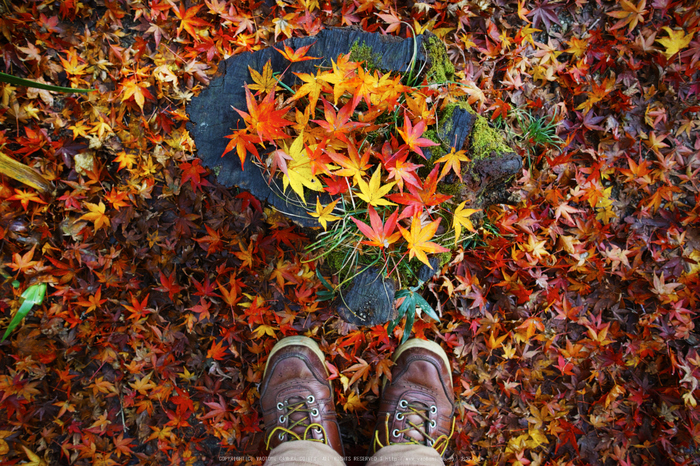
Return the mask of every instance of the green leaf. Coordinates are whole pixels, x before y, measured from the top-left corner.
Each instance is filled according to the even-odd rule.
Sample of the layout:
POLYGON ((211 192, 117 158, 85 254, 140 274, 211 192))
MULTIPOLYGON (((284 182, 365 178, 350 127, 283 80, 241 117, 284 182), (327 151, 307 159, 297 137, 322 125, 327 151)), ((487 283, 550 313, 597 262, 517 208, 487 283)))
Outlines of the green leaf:
POLYGON ((401 344, 405 343, 409 337, 411 333, 415 317, 415 306, 413 306, 412 309, 407 312, 406 324, 405 326, 401 344))
POLYGON ((331 291, 325 290, 320 290, 322 291, 317 291, 316 295, 319 302, 328 301, 334 299, 335 295, 335 293, 331 291))
MULTIPOLYGON (((326 289, 332 292, 334 291, 334 289, 326 279, 321 275, 319 267, 318 269, 317 267, 316 272, 317 278, 319 279, 326 289)), ((317 295, 319 294, 318 292, 317 295)))
POLYGON ((7 337, 19 324, 26 316, 33 307, 35 305, 39 305, 43 302, 47 286, 46 283, 39 283, 28 287, 22 294, 21 296, 24 300, 16 314, 11 321, 5 333, 0 341, 4 341, 7 337))
POLYGON ((4 82, 15 85, 34 88, 66 93, 83 93, 83 94, 95 91, 95 89, 90 89, 72 88, 50 85, 37 82, 18 77, 1 72, 0 73, 0 82, 4 82))
POLYGON ((416 304, 429 316, 434 320, 438 322, 440 321, 439 317, 430 304, 420 295, 416 292, 415 297, 416 304))

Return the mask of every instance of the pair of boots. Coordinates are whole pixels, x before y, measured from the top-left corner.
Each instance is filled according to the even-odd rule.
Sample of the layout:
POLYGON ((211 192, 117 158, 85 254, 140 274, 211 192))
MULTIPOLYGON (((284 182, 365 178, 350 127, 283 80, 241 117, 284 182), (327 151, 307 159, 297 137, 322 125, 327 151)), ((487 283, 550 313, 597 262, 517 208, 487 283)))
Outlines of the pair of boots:
MULTIPOLYGON (((444 350, 437 343, 412 338, 398 348, 392 358, 394 362, 391 380, 384 380, 377 422, 370 450, 370 455, 386 445, 406 444, 419 444, 435 448, 440 455, 444 453, 454 429, 454 396, 450 365, 444 350)), ((267 448, 271 449, 286 441, 297 440, 308 440, 325 443, 344 457, 344 452, 334 406, 332 386, 329 381, 324 355, 317 344, 309 338, 301 336, 283 338, 273 348, 266 365, 260 389, 267 448)))

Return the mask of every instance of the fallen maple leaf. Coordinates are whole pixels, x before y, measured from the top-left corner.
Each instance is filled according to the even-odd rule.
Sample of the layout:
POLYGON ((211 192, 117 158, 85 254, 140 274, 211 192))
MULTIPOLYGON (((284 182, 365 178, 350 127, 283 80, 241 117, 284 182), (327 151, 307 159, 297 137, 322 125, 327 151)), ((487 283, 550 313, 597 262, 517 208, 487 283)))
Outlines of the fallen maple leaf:
POLYGON ((316 203, 316 212, 310 212, 310 215, 318 219, 319 223, 323 226, 325 232, 327 228, 327 222, 335 221, 340 219, 340 218, 332 214, 333 210, 337 204, 338 200, 331 203, 326 206, 322 206, 318 197, 317 196, 316 203))
POLYGON ((674 30, 667 26, 662 27, 670 36, 655 40, 667 48, 663 53, 668 60, 682 49, 687 47, 692 39, 694 34, 691 30, 690 34, 685 34, 683 30, 674 30))
POLYGON ((378 167, 373 174, 368 185, 361 177, 358 182, 361 193, 357 193, 357 196, 371 206, 378 206, 382 205, 386 206, 395 204, 384 199, 384 197, 392 188, 397 183, 393 182, 383 185, 381 185, 381 168, 378 167))
POLYGON ((437 143, 425 138, 420 137, 424 132, 427 124, 422 120, 414 127, 405 112, 404 114, 404 130, 398 129, 397 130, 404 140, 409 149, 420 155, 427 160, 427 158, 422 152, 421 147, 430 147, 440 145, 437 143))
POLYGON ((38 193, 32 191, 28 191, 19 189, 15 189, 15 194, 6 200, 18 200, 26 212, 30 201, 41 204, 48 204, 40 198, 38 193))
POLYGON ((450 169, 457 175, 460 181, 463 181, 462 177, 461 168, 461 162, 469 162, 470 160, 462 150, 455 152, 454 146, 449 153, 435 161, 435 163, 445 163, 439 176, 438 180, 440 180, 448 173, 450 169))
POLYGON ((284 51, 279 50, 279 49, 272 47, 277 51, 290 62, 292 63, 310 60, 318 59, 318 57, 314 57, 306 56, 306 54, 311 47, 316 43, 312 43, 312 44, 298 48, 296 51, 291 48, 285 44, 284 47, 284 51))
POLYGON ((179 20, 180 18, 180 24, 177 30, 177 38, 183 29, 191 35, 195 39, 199 38, 194 28, 197 27, 206 27, 210 25, 209 23, 200 18, 196 17, 197 12, 205 5, 197 5, 185 10, 185 6, 181 4, 179 9, 172 8, 179 20))
POLYGON ((433 268, 428 259, 426 253, 437 253, 450 251, 448 249, 430 241, 434 236, 440 223, 441 219, 439 218, 433 221, 424 227, 421 227, 421 221, 416 215, 412 219, 410 232, 403 228, 399 224, 399 229, 408 244, 409 252, 409 259, 416 257, 422 262, 432 269, 433 268))
POLYGON ((249 89, 256 90, 260 93, 268 93, 272 91, 282 90, 278 85, 277 79, 273 76, 273 72, 270 59, 269 59, 263 68, 262 74, 253 69, 249 66, 248 68, 252 79, 255 83, 248 85, 249 89))
POLYGON ((95 204, 86 202, 85 205, 91 212, 81 216, 80 219, 89 221, 93 222, 96 230, 99 230, 102 226, 109 227, 110 225, 110 219, 105 213, 106 206, 101 200, 99 204, 95 204))
POLYGON ((322 183, 318 179, 312 172, 311 163, 303 146, 303 131, 295 140, 286 152, 292 158, 287 167, 287 174, 283 178, 283 184, 285 191, 289 185, 298 195, 304 204, 306 204, 304 191, 304 187, 316 191, 323 191, 322 183))
POLYGON ((646 0, 641 0, 639 4, 635 6, 633 3, 628 0, 620 0, 619 4, 622 8, 622 10, 618 10, 606 13, 608 15, 620 19, 615 25, 610 28, 610 30, 620 29, 626 25, 629 25, 629 29, 630 33, 635 28, 638 23, 644 21, 643 16, 648 11, 645 10, 646 0))
POLYGON ((383 248, 387 248, 401 237, 401 232, 394 232, 397 225, 398 210, 396 210, 390 215, 385 224, 383 224, 374 208, 370 205, 368 209, 371 224, 371 228, 364 223, 352 217, 351 218, 360 230, 370 241, 363 241, 360 243, 383 248))
POLYGON ((461 235, 461 231, 462 227, 463 227, 472 232, 476 231, 475 230, 471 221, 469 217, 473 214, 480 211, 480 209, 463 209, 467 201, 463 201, 457 208, 454 213, 453 220, 453 226, 455 230, 455 245, 456 245, 461 235))
POLYGON ((30 461, 22 464, 28 466, 45 466, 48 464, 44 460, 23 445, 21 445, 25 453, 30 461))
MULTIPOLYGON (((247 129, 240 129, 225 137, 230 140, 221 156, 222 157, 235 148, 241 164, 241 170, 244 171, 244 165, 247 154, 249 152, 259 158, 260 157, 255 144, 261 142, 260 137, 248 133, 247 129)), ((284 165, 283 171, 286 172, 286 165, 284 165)), ((273 170, 271 174, 275 174, 273 170)))
POLYGON ((244 84, 246 96, 247 109, 249 113, 233 108, 244 120, 249 130, 258 135, 260 139, 272 141, 276 139, 283 139, 289 136, 281 129, 294 123, 282 117, 288 112, 289 106, 275 111, 275 95, 274 90, 268 93, 262 101, 258 104, 249 89, 247 84, 244 84))

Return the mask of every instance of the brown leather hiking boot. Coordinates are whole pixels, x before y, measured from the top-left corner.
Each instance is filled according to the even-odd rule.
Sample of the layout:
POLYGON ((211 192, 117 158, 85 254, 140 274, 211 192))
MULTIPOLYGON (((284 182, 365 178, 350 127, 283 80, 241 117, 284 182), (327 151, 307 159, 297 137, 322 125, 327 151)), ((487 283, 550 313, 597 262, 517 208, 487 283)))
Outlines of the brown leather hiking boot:
POLYGON ((392 381, 385 380, 380 403, 380 407, 371 450, 372 454, 384 446, 408 443, 420 444, 433 447, 442 455, 445 451, 454 430, 454 396, 450 365, 446 353, 437 343, 418 339, 411 339, 399 347, 392 358, 396 363, 392 370, 392 381))
POLYGON ((282 339, 273 348, 267 361, 260 389, 267 449, 272 449, 284 441, 297 440, 308 440, 322 442, 330 446, 343 457, 344 453, 334 406, 332 389, 324 362, 325 358, 318 345, 312 339, 302 336, 295 336, 282 339))

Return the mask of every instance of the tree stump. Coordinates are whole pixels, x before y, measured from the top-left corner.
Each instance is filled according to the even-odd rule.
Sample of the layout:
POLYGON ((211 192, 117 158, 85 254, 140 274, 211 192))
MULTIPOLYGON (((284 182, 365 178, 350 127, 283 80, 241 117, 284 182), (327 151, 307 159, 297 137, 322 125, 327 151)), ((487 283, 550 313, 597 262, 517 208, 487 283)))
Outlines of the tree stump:
MULTIPOLYGON (((247 190, 257 198, 266 201, 302 227, 319 227, 318 221, 300 207, 287 202, 284 196, 281 181, 268 179, 258 166, 247 159, 242 171, 239 159, 233 153, 222 158, 232 130, 244 127, 244 122, 234 108, 247 111, 244 84, 252 82, 248 67, 260 72, 269 60, 274 72, 282 72, 289 66, 283 81, 287 86, 294 86, 299 81, 293 73, 314 73, 318 67, 331 67, 331 61, 348 52, 355 46, 364 52, 363 59, 367 66, 385 71, 407 72, 415 53, 417 63, 414 69, 423 69, 429 83, 443 83, 454 79, 454 68, 447 58, 444 44, 430 33, 407 39, 365 32, 354 28, 324 29, 317 36, 289 39, 276 46, 280 50, 284 44, 294 49, 311 45, 307 55, 317 59, 289 64, 279 53, 271 48, 234 56, 220 63, 217 76, 188 106, 190 121, 187 126, 198 150, 198 158, 215 173, 222 185, 247 190)), ((440 126, 431 137, 441 145, 425 151, 430 159, 436 160, 453 147, 457 150, 465 149, 473 162, 463 168, 462 184, 455 175, 440 187, 460 200, 467 199, 473 208, 482 208, 490 203, 503 202, 507 194, 503 188, 522 165, 521 158, 508 148, 483 117, 476 115, 466 103, 453 105, 439 115, 440 126)), ((393 280, 385 279, 374 269, 369 269, 357 276, 339 300, 339 314, 348 322, 365 326, 383 323, 392 318, 395 287, 393 280)), ((315 205, 317 193, 309 193, 307 205, 315 205)), ((420 274, 427 280, 433 271, 426 267, 420 274)), ((331 199, 321 193, 321 202, 326 205, 331 199)))

